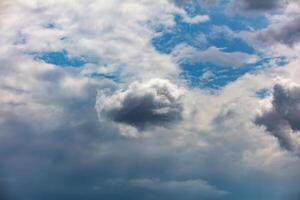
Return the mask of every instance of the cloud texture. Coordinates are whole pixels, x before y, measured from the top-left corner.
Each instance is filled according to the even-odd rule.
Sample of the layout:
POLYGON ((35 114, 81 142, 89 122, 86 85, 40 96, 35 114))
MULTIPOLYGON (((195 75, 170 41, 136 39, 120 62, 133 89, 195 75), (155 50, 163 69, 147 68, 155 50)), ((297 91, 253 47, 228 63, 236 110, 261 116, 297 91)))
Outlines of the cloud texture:
POLYGON ((300 127, 300 86, 291 84, 275 84, 273 91, 273 97, 272 102, 270 108, 262 112, 261 116, 256 118, 256 123, 260 125, 264 125, 269 132, 277 138, 281 146, 285 149, 293 152, 300 156, 300 139, 299 135, 300 127))
POLYGON ((158 79, 153 79, 148 82, 143 83, 135 82, 129 85, 127 89, 115 91, 111 96, 107 96, 104 94, 99 93, 96 105, 97 110, 100 118, 107 118, 115 122, 129 125, 142 130, 148 127, 155 126, 161 126, 170 125, 181 120, 182 116, 183 108, 180 98, 182 94, 179 88, 166 80, 158 79))
MULTIPOLYGON (((261 97, 257 98, 257 91, 270 88, 278 76, 286 77, 293 73, 292 82, 298 82, 298 65, 278 68, 274 61, 268 69, 246 74, 217 90, 192 86, 182 76, 181 62, 194 63, 194 70, 205 70, 198 63, 217 65, 216 70, 221 71, 227 66, 239 69, 246 64, 254 64, 259 58, 254 53, 223 48, 217 45, 225 41, 222 35, 235 36, 240 33, 234 28, 209 28, 220 24, 206 6, 217 1, 177 1, 177 6, 169 0, 114 0, 104 1, 94 0, 62 1, 42 0, 5 0, 5 9, 0 9, 0 160, 0 200, 100 200, 139 199, 152 200, 213 200, 217 199, 226 200, 299 200, 300 165, 299 152, 299 85, 278 84, 274 87, 273 98, 253 124, 261 97), (172 35, 182 31, 183 26, 185 37, 179 36, 170 53, 158 51, 153 43, 154 38, 165 33, 172 35), (57 57, 50 61, 36 55, 58 56, 62 51, 69 62, 77 62, 72 58, 84 58, 85 62, 78 65, 67 65, 57 57), (187 44, 183 40, 196 35, 209 46, 204 49, 196 48, 197 44, 187 44), (216 33, 209 37, 206 29, 216 33)), ((225 25, 230 27, 233 19, 222 14, 225 25)), ((253 21, 240 22, 234 26, 242 29, 244 25, 253 21)), ((215 75, 207 73, 205 80, 215 75)), ((224 12, 218 6, 216 12, 224 12)), ((256 26, 252 32, 260 32, 256 26)), ((233 42, 234 47, 242 44, 233 42)))

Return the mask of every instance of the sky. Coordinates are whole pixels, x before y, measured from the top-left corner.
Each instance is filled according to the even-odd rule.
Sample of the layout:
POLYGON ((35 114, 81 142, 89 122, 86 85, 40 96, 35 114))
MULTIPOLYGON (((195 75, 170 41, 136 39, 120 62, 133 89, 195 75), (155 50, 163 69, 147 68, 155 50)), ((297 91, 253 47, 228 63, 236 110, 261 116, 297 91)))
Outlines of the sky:
POLYGON ((0 200, 7 200, 220 200, 300 200, 300 4, 297 0, 86 0, 0 0, 0 200))

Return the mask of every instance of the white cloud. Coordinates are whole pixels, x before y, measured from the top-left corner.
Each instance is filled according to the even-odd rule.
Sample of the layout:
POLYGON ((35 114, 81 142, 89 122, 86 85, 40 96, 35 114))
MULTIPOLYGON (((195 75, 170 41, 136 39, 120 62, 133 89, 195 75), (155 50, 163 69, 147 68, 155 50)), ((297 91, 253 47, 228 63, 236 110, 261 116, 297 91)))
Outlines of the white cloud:
POLYGON ((186 23, 195 24, 207 22, 210 20, 209 16, 205 15, 198 15, 194 17, 190 17, 186 15, 185 14, 183 19, 186 23))
POLYGON ((172 56, 175 62, 179 63, 183 62, 192 63, 197 63, 201 62, 202 63, 213 64, 222 67, 229 67, 236 68, 241 67, 248 64, 252 64, 256 63, 259 59, 256 55, 246 54, 248 53, 236 52, 227 52, 215 47, 211 47, 205 50, 199 50, 193 47, 183 44, 181 44, 176 47, 172 52, 172 56))
POLYGON ((189 18, 184 11, 174 6, 165 0, 153 2, 153 1, 136 2, 131 0, 121 2, 116 0, 107 2, 101 1, 89 1, 89 3, 81 1, 69 2, 71 1, 60 1, 59 3, 51 1, 16 1, 17 2, 11 3, 4 16, 9 20, 2 21, 1 31, 7 35, 3 38, 8 42, 6 46, 15 42, 22 38, 22 42, 16 45, 10 47, 21 52, 30 52, 34 51, 41 52, 67 50, 71 55, 87 57, 94 61, 100 62, 103 66, 108 64, 116 66, 123 76, 133 76, 131 75, 159 77, 178 73, 177 67, 167 56, 158 54, 151 43, 155 27, 162 25, 166 27, 170 27, 174 25, 174 14, 184 15, 187 20, 197 23, 201 20, 207 20, 206 16, 193 18, 189 18), (158 73, 152 66, 158 67, 162 70, 158 73), (54 28, 47 28, 48 24, 53 24, 54 28), (15 16, 14 13, 20 13, 15 16))

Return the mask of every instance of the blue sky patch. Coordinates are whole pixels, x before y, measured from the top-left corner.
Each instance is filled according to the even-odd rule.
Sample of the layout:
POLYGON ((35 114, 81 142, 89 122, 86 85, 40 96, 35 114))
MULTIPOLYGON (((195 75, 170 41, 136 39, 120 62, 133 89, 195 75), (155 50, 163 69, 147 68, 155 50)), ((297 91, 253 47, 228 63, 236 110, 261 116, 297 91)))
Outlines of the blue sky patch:
POLYGON ((257 90, 256 95, 257 97, 262 99, 268 96, 269 96, 269 90, 267 89, 262 89, 258 91, 257 90))
POLYGON ((194 87, 198 87, 210 89, 219 89, 236 80, 246 74, 265 68, 270 59, 266 59, 258 62, 258 63, 246 65, 242 67, 236 68, 225 67, 221 67, 214 65, 209 65, 201 63, 193 64, 182 64, 181 66, 182 70, 181 77, 185 79, 190 86, 194 87))
POLYGON ((80 67, 90 62, 84 57, 76 57, 69 55, 67 51, 65 50, 62 51, 49 52, 37 53, 33 53, 34 58, 40 60, 41 60, 47 63, 63 67, 80 67))

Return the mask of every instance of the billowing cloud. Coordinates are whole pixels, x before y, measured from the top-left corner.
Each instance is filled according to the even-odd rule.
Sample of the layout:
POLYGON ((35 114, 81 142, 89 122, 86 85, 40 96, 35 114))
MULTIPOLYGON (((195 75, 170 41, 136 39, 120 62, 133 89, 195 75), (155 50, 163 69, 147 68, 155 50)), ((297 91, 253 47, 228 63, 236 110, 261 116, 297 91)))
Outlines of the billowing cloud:
POLYGON ((147 82, 135 82, 131 84, 124 90, 115 91, 113 95, 107 95, 100 92, 97 99, 96 108, 100 118, 107 118, 115 122, 129 125, 142 130, 150 126, 164 126, 177 121, 182 118, 183 107, 180 100, 182 94, 177 86, 166 80, 158 79, 153 79, 147 82))
POLYGON ((265 126, 267 131, 277 138, 281 146, 285 149, 294 152, 300 156, 300 86, 289 83, 279 83, 274 86, 273 91, 273 96, 271 104, 267 109, 262 111, 262 112, 256 119, 257 124, 265 126))

